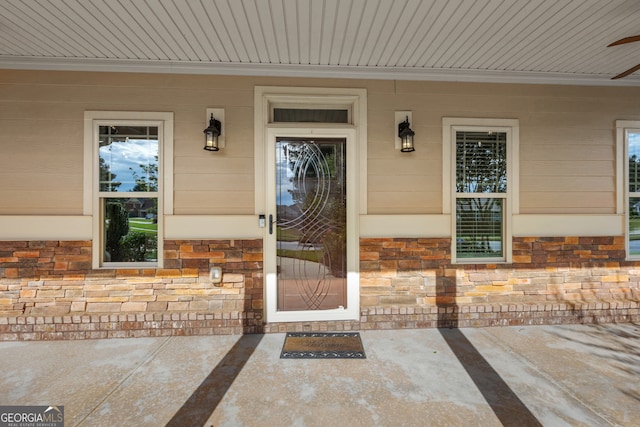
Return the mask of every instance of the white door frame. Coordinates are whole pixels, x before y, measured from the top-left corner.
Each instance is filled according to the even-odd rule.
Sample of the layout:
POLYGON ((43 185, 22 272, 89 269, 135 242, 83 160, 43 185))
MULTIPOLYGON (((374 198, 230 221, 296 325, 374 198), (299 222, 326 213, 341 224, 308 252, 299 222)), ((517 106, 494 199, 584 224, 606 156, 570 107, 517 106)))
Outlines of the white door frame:
POLYGON ((355 89, 256 87, 255 96, 255 159, 256 183, 256 214, 266 216, 268 222, 269 215, 276 215, 275 184, 275 143, 277 137, 324 138, 346 138, 347 156, 347 307, 338 309, 299 311, 277 311, 276 243, 276 234, 269 234, 268 223, 264 230, 264 285, 265 319, 267 323, 280 322, 346 320, 358 320, 360 315, 359 256, 359 218, 366 208, 366 89, 355 89), (271 112, 272 106, 280 103, 300 106, 349 107, 351 124, 271 123, 271 112))

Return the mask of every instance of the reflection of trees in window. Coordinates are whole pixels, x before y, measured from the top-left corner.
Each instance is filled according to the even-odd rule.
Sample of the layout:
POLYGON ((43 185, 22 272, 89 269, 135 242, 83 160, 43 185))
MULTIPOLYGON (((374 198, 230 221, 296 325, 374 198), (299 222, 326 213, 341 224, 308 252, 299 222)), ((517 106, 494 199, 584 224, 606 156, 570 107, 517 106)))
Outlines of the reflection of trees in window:
POLYGON ((456 192, 461 193, 503 193, 507 191, 506 163, 506 134, 491 132, 458 132, 456 147, 456 192))
POLYGON ((461 194, 483 194, 487 197, 458 197, 456 201, 456 250, 459 257, 489 257, 502 255, 503 223, 503 208, 502 197, 491 197, 490 194, 504 194, 507 190, 507 173, 506 133, 494 132, 461 131, 456 133, 456 193, 461 194))
POLYGON ((116 191, 121 184, 122 183, 115 180, 117 175, 111 172, 110 167, 106 162, 104 158, 100 157, 99 160, 99 173, 100 191, 116 191))
MULTIPOLYGON (((318 236, 323 249, 322 258, 322 263, 327 266, 335 277, 346 277, 346 194, 344 187, 345 182, 343 174, 344 156, 344 144, 320 144, 321 160, 319 164, 320 178, 325 182, 320 184, 316 181, 316 185, 325 185, 328 189, 326 193, 326 197, 322 200, 310 197, 306 198, 303 203, 303 211, 317 211, 322 221, 322 234, 318 236)), ((314 171, 313 176, 317 175, 318 171, 314 171)))
POLYGON ((640 160, 636 154, 629 156, 629 192, 638 192, 640 189, 640 160))
POLYGON ((278 206, 278 217, 281 229, 293 230, 304 250, 317 252, 317 260, 325 265, 335 277, 345 277, 346 271, 346 201, 344 168, 345 162, 345 145, 341 142, 320 142, 306 141, 297 143, 283 143, 282 151, 288 162, 291 186, 288 190, 296 207, 278 206))
POLYGON ((157 212, 157 198, 131 199, 111 199, 105 199, 105 253, 104 261, 109 262, 143 262, 157 259, 157 216, 150 211, 157 212))
POLYGON ((133 168, 129 168, 135 181, 135 186, 130 190, 134 192, 153 192, 158 191, 158 157, 156 154, 154 157, 155 162, 147 165, 143 164, 138 165, 142 172, 139 175, 133 168))
POLYGON ((492 198, 465 198, 458 199, 456 208, 457 250, 459 257, 489 256, 502 256, 502 228, 503 220, 502 199, 492 198))
POLYGON ((628 132, 627 137, 628 163, 628 173, 627 177, 628 183, 628 220, 628 247, 629 255, 636 257, 640 255, 640 218, 640 158, 637 153, 640 151, 640 133, 628 132))
POLYGON ((157 236, 147 234, 143 232, 135 231, 130 231, 123 239, 122 244, 126 251, 126 261, 135 262, 141 262, 148 261, 151 257, 153 259, 157 258, 157 236))
POLYGON ((125 207, 117 199, 109 200, 106 201, 106 221, 105 252, 106 250, 105 259, 114 262, 124 261, 125 254, 121 242, 123 238, 129 231, 128 213, 125 207))

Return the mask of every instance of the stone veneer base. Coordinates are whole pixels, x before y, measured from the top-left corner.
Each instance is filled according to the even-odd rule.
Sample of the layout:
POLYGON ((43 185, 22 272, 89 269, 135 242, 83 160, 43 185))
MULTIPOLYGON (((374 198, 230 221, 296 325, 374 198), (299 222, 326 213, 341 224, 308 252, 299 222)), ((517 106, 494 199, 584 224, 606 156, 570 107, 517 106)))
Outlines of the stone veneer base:
POLYGON ((221 335, 307 331, 380 330, 396 329, 447 328, 576 324, 621 323, 640 322, 640 301, 583 302, 568 302, 541 304, 497 304, 429 306, 378 307, 362 308, 360 321, 291 322, 262 324, 260 320, 242 313, 232 313, 224 318, 217 314, 188 312, 165 314, 138 313, 120 314, 72 314, 61 316, 21 316, 0 318, 0 341, 57 340, 203 335, 221 335))
POLYGON ((334 322, 263 323, 263 243, 261 239, 237 240, 165 240, 165 263, 162 269, 91 270, 91 241, 32 241, 0 242, 0 340, 40 340, 192 335, 204 335, 316 331, 356 330, 592 323, 640 322, 640 261, 625 260, 624 236, 566 237, 514 237, 513 264, 451 264, 450 238, 360 238, 360 316, 358 320, 334 322), (216 288, 207 282, 211 265, 221 266, 224 272, 222 285, 216 288))

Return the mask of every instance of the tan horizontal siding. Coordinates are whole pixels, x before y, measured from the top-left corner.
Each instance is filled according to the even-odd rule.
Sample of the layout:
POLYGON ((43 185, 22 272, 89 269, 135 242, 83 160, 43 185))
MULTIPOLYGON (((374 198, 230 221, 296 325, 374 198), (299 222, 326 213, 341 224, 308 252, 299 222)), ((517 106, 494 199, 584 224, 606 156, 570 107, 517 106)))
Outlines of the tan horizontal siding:
POLYGON ((560 157, 555 160, 537 161, 532 161, 525 159, 521 160, 520 174, 524 177, 528 176, 532 176, 537 179, 546 176, 562 176, 573 177, 573 179, 579 179, 596 176, 599 177, 612 177, 615 171, 615 164, 613 160, 597 160, 597 158, 586 160, 578 160, 560 157))
MULTIPOLYGON (((254 180, 253 175, 234 173, 223 174, 218 171, 210 173, 189 174, 185 173, 175 176, 174 181, 174 189, 177 193, 197 191, 198 192, 217 192, 221 189, 228 191, 245 191, 252 190, 254 185, 254 180)), ((219 205, 225 201, 219 200, 217 202, 219 205)))
POLYGON ((559 127, 551 128, 544 125, 535 126, 529 125, 520 127, 520 140, 529 141, 527 145, 521 146, 521 151, 530 147, 533 149, 540 145, 552 145, 558 147, 570 147, 574 145, 600 145, 604 143, 607 147, 613 147, 613 129, 614 125, 612 122, 611 126, 601 129, 596 129, 588 127, 559 127), (567 139, 567 135, 572 136, 567 139))
POLYGON ((573 163, 587 162, 595 160, 602 161, 615 161, 615 153, 614 146, 606 141, 600 141, 602 144, 587 144, 583 143, 565 144, 552 143, 542 142, 535 145, 531 144, 525 145, 521 148, 520 153, 522 159, 528 162, 536 161, 540 161, 544 162, 559 159, 567 159, 573 163))
POLYGON ((174 175, 175 195, 174 206, 176 214, 240 214, 253 213, 254 196, 253 125, 253 79, 218 76, 186 76, 107 73, 46 72, 1 70, 0 79, 0 147, 11 147, 11 155, 0 156, 0 194, 2 214, 81 214, 83 203, 83 114, 85 110, 174 111, 174 175), (225 107, 225 126, 226 148, 217 154, 203 151, 203 130, 206 126, 205 111, 207 107, 225 107))
MULTIPOLYGON (((377 211, 378 214, 395 214, 400 211, 406 214, 422 214, 426 212, 424 206, 437 206, 441 197, 441 192, 435 192, 413 191, 409 192, 393 191, 380 191, 369 194, 369 201, 370 205, 382 206, 377 211)), ((426 214, 435 214, 441 212, 437 209, 434 209, 426 214)))
POLYGON ((556 192, 558 188, 564 189, 565 192, 578 193, 604 192, 613 193, 615 190, 615 183, 613 177, 605 177, 598 176, 582 177, 579 181, 570 176, 554 175, 546 175, 544 176, 536 176, 535 179, 525 179, 521 178, 520 191, 521 195, 534 192, 556 192))
POLYGON ((254 161, 252 157, 242 157, 230 158, 215 155, 219 153, 207 153, 203 148, 204 143, 197 142, 196 149, 197 155, 187 156, 175 156, 174 169, 187 172, 191 174, 200 174, 219 173, 224 174, 235 173, 247 171, 253 175, 253 163, 254 161))
POLYGON ((371 214, 438 214, 442 208, 442 172, 442 117, 510 118, 520 120, 519 193, 520 213, 615 213, 615 120, 640 120, 640 88, 529 85, 367 80, 311 79, 154 74, 59 72, 0 70, 0 214, 81 214, 83 199, 83 111, 90 110, 166 111, 174 112, 174 206, 176 214, 252 214, 254 210, 254 185, 262 185, 261 177, 254 177, 254 89, 256 85, 273 86, 363 87, 367 89, 368 126, 367 165, 367 211, 371 214), (226 148, 217 154, 202 151, 206 107, 224 108, 226 148), (393 113, 398 110, 412 110, 416 152, 407 154, 394 149, 395 129, 393 113))
POLYGON ((253 153, 254 149, 253 126, 253 88, 249 87, 242 91, 229 91, 222 93, 220 97, 209 97, 215 101, 198 108, 196 103, 189 108, 189 112, 176 117, 174 148, 174 183, 175 199, 174 208, 176 214, 254 214, 254 164, 253 153), (225 118, 222 131, 226 141, 224 149, 214 153, 203 150, 204 141, 205 113, 206 107, 225 108, 225 118), (235 93, 241 93, 248 105, 240 106, 233 106, 238 100, 231 101, 235 93), (245 98, 248 93, 251 97, 245 98))
POLYGON ((554 214, 561 213, 566 213, 577 214, 581 213, 602 214, 610 214, 615 213, 612 206, 615 206, 615 195, 611 192, 603 192, 593 191, 588 193, 572 192, 559 190, 555 191, 532 191, 521 195, 521 212, 537 214, 548 213, 554 214))
POLYGON ((218 190, 213 189, 209 191, 176 191, 175 198, 175 215, 190 215, 209 214, 214 211, 217 214, 253 214, 254 198, 253 191, 249 192, 231 191, 222 188, 218 190))
POLYGON ((57 192, 61 191, 82 192, 82 178, 72 171, 75 168, 69 167, 70 173, 59 172, 53 173, 47 173, 44 169, 40 171, 42 173, 36 173, 32 171, 23 171, 18 168, 0 168, 0 181, 5 190, 22 191, 31 191, 39 187, 43 191, 57 192), (55 177, 55 182, 51 182, 52 177, 55 177))
MULTIPOLYGON (((429 213, 432 206, 420 206, 427 201, 416 188, 431 190, 434 184, 440 186, 443 178, 441 166, 433 167, 433 162, 442 164, 442 117, 508 118, 520 120, 519 188, 520 213, 615 213, 615 119, 640 119, 640 105, 637 101, 640 92, 639 88, 620 88, 460 83, 412 82, 399 81, 386 93, 369 94, 370 121, 369 126, 369 177, 377 175, 382 179, 369 179, 369 213, 404 213, 424 209, 421 213, 429 213), (385 152, 370 141, 378 135, 390 141, 395 130, 389 124, 395 110, 410 110, 414 113, 412 127, 416 133, 416 152, 407 155, 385 152), (388 205, 390 199, 383 195, 389 184, 384 178, 391 173, 401 176, 413 172, 416 157, 426 167, 425 172, 411 176, 418 181, 414 193, 401 192, 393 198, 398 210, 388 205)), ((442 203, 432 199, 432 204, 442 203)))
POLYGON ((53 104, 45 108, 42 103, 13 103, 2 101, 0 111, 0 214, 82 214, 83 191, 82 193, 83 172, 82 111, 74 108, 69 108, 64 116, 57 113, 52 117, 45 114, 47 110, 57 110, 53 104), (9 106, 15 105, 15 110, 9 106))
POLYGON ((82 200, 83 194, 82 190, 74 191, 68 190, 63 188, 59 189, 38 189, 34 184, 34 189, 26 190, 16 190, 9 188, 2 188, 0 191, 2 201, 0 203, 0 215, 77 215, 82 212, 82 200))

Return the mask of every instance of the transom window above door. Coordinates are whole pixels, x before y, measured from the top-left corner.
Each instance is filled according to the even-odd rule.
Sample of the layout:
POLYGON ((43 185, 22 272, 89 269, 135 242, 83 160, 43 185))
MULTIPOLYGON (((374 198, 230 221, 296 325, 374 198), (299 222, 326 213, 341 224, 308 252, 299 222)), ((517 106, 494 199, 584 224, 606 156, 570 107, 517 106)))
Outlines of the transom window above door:
POLYGON ((349 109, 332 109, 310 108, 283 108, 273 107, 273 123, 343 123, 345 124, 350 123, 349 118, 349 109))

